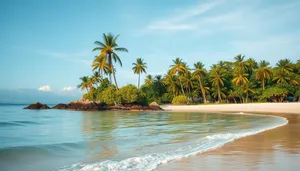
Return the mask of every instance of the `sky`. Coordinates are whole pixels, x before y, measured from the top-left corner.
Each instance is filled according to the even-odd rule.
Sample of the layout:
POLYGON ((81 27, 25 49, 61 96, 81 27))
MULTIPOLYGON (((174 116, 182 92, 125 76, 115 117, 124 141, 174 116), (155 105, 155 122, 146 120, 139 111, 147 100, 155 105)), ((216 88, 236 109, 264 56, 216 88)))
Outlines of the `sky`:
POLYGON ((239 0, 191 0, 187 1, 181 0, 112 0, 108 1, 100 0, 91 0, 87 1, 77 0, 0 0, 0 89, 31 89, 58 93, 69 92, 80 93, 75 87, 80 83, 79 77, 92 75, 91 62, 98 52, 92 52, 96 40, 102 41, 102 34, 110 32, 116 35, 120 34, 117 45, 128 48, 128 53, 119 52, 119 56, 123 63, 123 67, 116 65, 118 82, 121 86, 127 84, 137 84, 137 77, 132 70, 132 63, 140 56, 148 65, 147 74, 159 75, 165 73, 176 57, 181 58, 191 66, 198 61, 203 62, 207 68, 221 60, 233 60, 234 56, 241 54, 251 57, 259 61, 264 59, 268 61, 274 66, 279 59, 287 58, 293 61, 300 59, 300 0, 253 0, 249 1, 239 0))

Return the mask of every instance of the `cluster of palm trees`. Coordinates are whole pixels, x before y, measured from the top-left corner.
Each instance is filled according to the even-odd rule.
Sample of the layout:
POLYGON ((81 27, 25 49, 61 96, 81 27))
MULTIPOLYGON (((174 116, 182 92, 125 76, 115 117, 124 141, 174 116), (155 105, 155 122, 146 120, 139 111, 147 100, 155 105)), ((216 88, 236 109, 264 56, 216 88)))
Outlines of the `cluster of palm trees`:
MULTIPOLYGON (((266 88, 278 85, 289 85, 294 87, 293 91, 300 91, 300 59, 294 63, 287 59, 280 60, 273 69, 268 62, 264 60, 257 62, 252 58, 247 58, 241 55, 236 55, 233 62, 225 61, 221 61, 217 64, 212 65, 208 72, 203 63, 197 62, 190 68, 186 62, 179 58, 174 59, 172 65, 170 65, 169 71, 163 76, 159 75, 155 76, 147 75, 145 80, 145 84, 140 86, 141 73, 146 73, 147 65, 142 58, 137 58, 136 62, 132 63, 133 67, 133 72, 138 75, 138 83, 137 87, 143 91, 143 87, 154 85, 154 92, 156 99, 166 93, 174 97, 180 95, 186 96, 193 101, 196 99, 205 103, 209 101, 221 102, 223 101, 232 102, 248 102, 250 96, 252 101, 260 95, 266 88)), ((115 36, 109 33, 103 35, 103 42, 97 41, 93 42, 97 45, 92 51, 99 51, 92 64, 92 70, 96 72, 90 77, 86 76, 80 78, 82 82, 77 86, 88 93, 92 93, 106 78, 112 85, 112 76, 117 92, 118 88, 116 76, 115 63, 119 63, 122 67, 122 62, 117 52, 129 52, 126 48, 118 46, 117 41, 119 35, 115 36)))
MULTIPOLYGON (((186 96, 193 100, 195 98, 200 98, 203 103, 207 103, 207 97, 212 101, 221 102, 224 100, 227 102, 248 102, 250 93, 253 101, 255 96, 257 101, 259 97, 266 88, 266 84, 270 87, 278 85, 286 85, 293 86, 295 91, 300 91, 300 59, 294 64, 288 59, 284 59, 279 61, 273 69, 268 62, 263 60, 258 63, 252 57, 246 60, 246 56, 239 55, 234 58, 234 62, 224 61, 220 61, 218 64, 212 65, 209 71, 204 68, 204 64, 200 62, 196 62, 191 69, 182 59, 178 58, 175 59, 168 72, 164 76, 162 80, 167 92, 173 95, 173 97, 180 95, 186 96)), ((151 75, 146 76, 145 84, 149 84, 154 81, 151 75)))

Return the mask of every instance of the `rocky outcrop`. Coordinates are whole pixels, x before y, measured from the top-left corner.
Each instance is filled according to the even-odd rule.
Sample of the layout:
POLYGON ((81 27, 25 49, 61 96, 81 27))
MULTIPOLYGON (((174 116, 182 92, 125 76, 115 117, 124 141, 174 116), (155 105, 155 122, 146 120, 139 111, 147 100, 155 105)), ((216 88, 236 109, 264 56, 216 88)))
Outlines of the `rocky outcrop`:
POLYGON ((149 104, 149 108, 151 108, 153 110, 164 110, 159 106, 160 105, 155 102, 153 102, 149 104))
POLYGON ((54 109, 68 109, 68 105, 67 104, 63 104, 62 103, 58 104, 51 108, 54 109))
POLYGON ((42 104, 38 102, 36 102, 24 108, 25 109, 39 110, 42 109, 50 109, 50 107, 45 104, 42 104))
MULTIPOLYGON (((148 106, 144 106, 137 103, 126 104, 122 105, 106 105, 102 103, 98 102, 89 101, 89 100, 82 99, 80 100, 76 100, 72 101, 68 104, 63 104, 61 103, 56 105, 51 109, 71 110, 89 111, 106 110, 120 110, 139 111, 156 111, 163 110, 158 104, 154 102, 152 103, 148 106)), ((47 105, 41 104, 37 102, 25 108, 26 109, 50 109, 47 105)))

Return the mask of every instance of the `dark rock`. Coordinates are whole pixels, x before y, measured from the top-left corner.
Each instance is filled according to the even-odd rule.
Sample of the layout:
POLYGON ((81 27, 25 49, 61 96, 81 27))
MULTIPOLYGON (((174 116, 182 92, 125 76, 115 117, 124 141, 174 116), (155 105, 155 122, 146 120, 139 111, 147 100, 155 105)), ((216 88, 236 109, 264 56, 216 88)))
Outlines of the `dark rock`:
POLYGON ((24 108, 25 109, 31 109, 35 110, 44 109, 50 109, 50 107, 45 104, 42 104, 38 102, 36 102, 24 108))
POLYGON ((150 111, 151 110, 164 110, 155 102, 153 102, 149 104, 150 111))
POLYGON ((68 109, 68 105, 67 104, 63 104, 62 103, 58 104, 51 108, 54 109, 68 109))

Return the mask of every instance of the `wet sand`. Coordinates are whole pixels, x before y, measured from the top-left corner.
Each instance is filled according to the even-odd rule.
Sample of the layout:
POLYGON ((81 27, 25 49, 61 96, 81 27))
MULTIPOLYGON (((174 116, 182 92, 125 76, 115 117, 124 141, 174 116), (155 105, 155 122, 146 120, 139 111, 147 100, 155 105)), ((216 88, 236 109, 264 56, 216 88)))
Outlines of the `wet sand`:
POLYGON ((169 163, 160 165, 157 170, 162 171, 168 171, 172 170, 181 171, 190 170, 188 171, 209 170, 225 171, 230 170, 253 171, 296 171, 300 170, 300 115, 296 114, 269 114, 286 118, 290 121, 287 125, 251 136, 239 139, 229 143, 217 149, 183 159, 169 162, 169 163))

